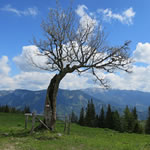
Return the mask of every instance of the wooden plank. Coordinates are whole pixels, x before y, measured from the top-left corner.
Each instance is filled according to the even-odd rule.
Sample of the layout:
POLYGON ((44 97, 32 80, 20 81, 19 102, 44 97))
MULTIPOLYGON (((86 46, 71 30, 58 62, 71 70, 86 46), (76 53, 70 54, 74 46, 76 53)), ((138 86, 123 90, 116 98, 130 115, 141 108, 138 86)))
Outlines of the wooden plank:
MULTIPOLYGON (((26 113, 23 115, 28 116, 32 116, 32 113, 26 113)), ((42 114, 36 114, 36 116, 45 116, 42 114)))
POLYGON ((36 117, 39 121, 39 122, 45 126, 48 130, 50 130, 44 122, 37 117, 36 117))
POLYGON ((26 113, 23 115, 28 116, 32 116, 32 113, 26 113))

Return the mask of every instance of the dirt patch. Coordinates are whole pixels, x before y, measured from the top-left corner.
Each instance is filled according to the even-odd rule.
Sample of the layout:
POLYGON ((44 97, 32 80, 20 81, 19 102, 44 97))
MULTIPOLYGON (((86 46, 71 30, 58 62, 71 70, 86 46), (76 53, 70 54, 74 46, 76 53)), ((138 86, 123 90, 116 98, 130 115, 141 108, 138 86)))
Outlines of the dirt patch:
POLYGON ((0 150, 16 150, 14 145, 8 144, 3 146, 5 147, 1 149, 0 150))

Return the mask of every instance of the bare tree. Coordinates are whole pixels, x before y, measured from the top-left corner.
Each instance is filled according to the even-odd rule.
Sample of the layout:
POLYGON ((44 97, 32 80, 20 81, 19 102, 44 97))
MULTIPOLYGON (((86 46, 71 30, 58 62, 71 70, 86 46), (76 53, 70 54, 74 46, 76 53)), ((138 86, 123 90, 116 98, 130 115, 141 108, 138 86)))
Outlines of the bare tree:
POLYGON ((38 41, 34 39, 34 44, 38 47, 40 51, 37 55, 45 56, 46 62, 45 66, 38 65, 32 58, 32 64, 35 66, 48 71, 57 73, 52 78, 48 87, 47 92, 44 111, 45 115, 45 122, 50 129, 53 130, 55 126, 56 118, 56 99, 59 86, 60 82, 68 73, 77 72, 81 74, 88 71, 90 73, 94 76, 96 80, 100 81, 100 84, 106 87, 108 86, 105 80, 97 74, 99 70, 105 73, 111 73, 117 70, 122 70, 130 73, 130 68, 131 60, 129 56, 129 41, 125 42, 122 46, 114 47, 108 47, 105 41, 105 36, 101 26, 87 20, 87 22, 84 22, 84 26, 80 23, 78 17, 77 19, 76 14, 71 7, 64 10, 58 6, 57 9, 51 9, 48 16, 46 20, 42 22, 42 27, 44 34, 44 38, 38 41))

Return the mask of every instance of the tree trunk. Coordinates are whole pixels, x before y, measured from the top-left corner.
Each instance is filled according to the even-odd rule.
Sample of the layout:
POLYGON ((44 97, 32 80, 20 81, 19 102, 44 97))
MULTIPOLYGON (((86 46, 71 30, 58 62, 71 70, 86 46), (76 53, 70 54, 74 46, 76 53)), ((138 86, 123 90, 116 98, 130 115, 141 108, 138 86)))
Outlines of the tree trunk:
POLYGON ((59 84, 61 80, 65 75, 64 74, 62 75, 59 74, 58 76, 57 74, 52 78, 47 90, 46 98, 45 103, 44 114, 45 124, 53 131, 55 129, 56 117, 56 99, 58 91, 59 85, 59 84))

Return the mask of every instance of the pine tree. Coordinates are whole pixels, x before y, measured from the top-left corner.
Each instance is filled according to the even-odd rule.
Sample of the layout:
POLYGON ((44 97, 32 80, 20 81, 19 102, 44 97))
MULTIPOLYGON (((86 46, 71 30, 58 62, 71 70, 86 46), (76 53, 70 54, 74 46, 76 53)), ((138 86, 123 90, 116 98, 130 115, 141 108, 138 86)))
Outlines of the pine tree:
POLYGON ((96 119, 95 107, 93 103, 93 102, 92 98, 90 102, 89 100, 88 102, 86 110, 85 121, 86 126, 93 127, 97 126, 96 125, 96 121, 95 117, 96 119))
POLYGON ((98 114, 96 114, 95 121, 95 127, 99 127, 99 118, 98 114))
POLYGON ((105 127, 108 128, 113 129, 113 120, 111 108, 110 104, 109 104, 107 109, 105 123, 105 127))
POLYGON ((89 100, 86 108, 85 121, 85 125, 87 126, 91 126, 91 115, 90 117, 91 113, 90 110, 91 112, 90 107, 90 102, 89 100))
POLYGON ((26 105, 25 106, 23 112, 26 113, 30 113, 31 111, 30 112, 30 107, 26 105))
POLYGON ((148 112, 148 117, 146 121, 145 129, 145 133, 148 134, 150 134, 150 107, 149 105, 148 112))
POLYGON ((138 117, 136 107, 134 107, 132 111, 132 114, 134 119, 134 123, 133 132, 136 133, 143 133, 143 127, 141 126, 139 120, 138 122, 138 117))
POLYGON ((133 131, 135 133, 143 133, 143 128, 140 124, 139 121, 135 121, 135 123, 133 131))
POLYGON ((133 132, 135 123, 134 121, 134 117, 132 113, 130 111, 128 107, 127 105, 124 111, 124 122, 123 120, 124 131, 129 132, 133 132))
POLYGON ((91 127, 96 127, 96 117, 95 106, 92 99, 91 100, 90 107, 90 111, 91 123, 91 127))
POLYGON ((116 111, 112 113, 113 123, 113 129, 117 131, 121 131, 122 130, 121 127, 121 121, 120 116, 117 110, 116 111))
POLYGON ((105 126, 105 122, 104 109, 102 105, 101 111, 99 117, 99 122, 98 126, 101 128, 104 128, 105 126))
POLYGON ((8 105, 5 105, 4 112, 9 113, 10 110, 8 105))
POLYGON ((71 122, 73 123, 77 123, 78 122, 78 118, 74 112, 72 110, 71 117, 71 122))
POLYGON ((134 107, 132 111, 133 116, 136 121, 138 119, 137 110, 136 112, 136 107, 134 107))
POLYGON ((79 121, 79 125, 84 126, 85 124, 84 112, 84 108, 82 106, 80 113, 79 121))
POLYGON ((16 113, 16 111, 17 111, 15 107, 11 107, 11 111, 10 109, 11 113, 16 113))
POLYGON ((128 119, 130 114, 128 106, 127 105, 124 111, 123 122, 123 131, 127 132, 128 130, 128 119))
POLYGON ((0 105, 0 112, 3 112, 3 106, 0 105))

